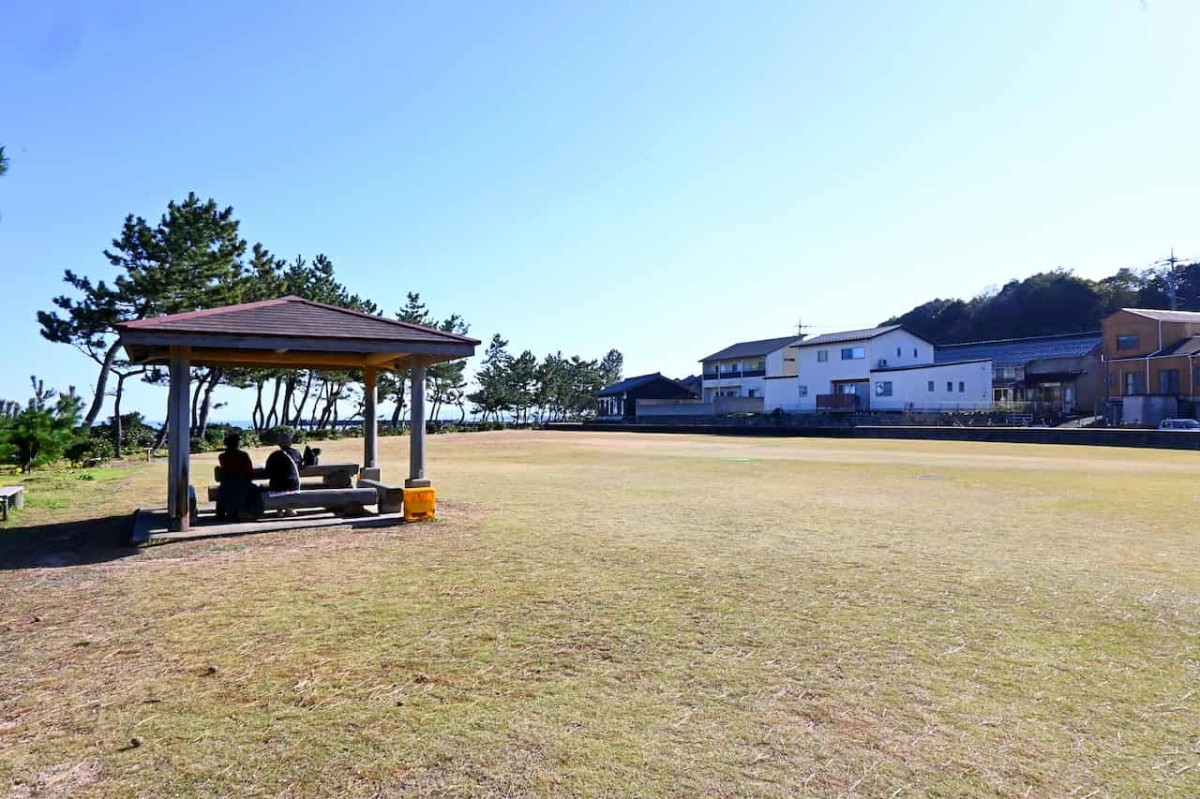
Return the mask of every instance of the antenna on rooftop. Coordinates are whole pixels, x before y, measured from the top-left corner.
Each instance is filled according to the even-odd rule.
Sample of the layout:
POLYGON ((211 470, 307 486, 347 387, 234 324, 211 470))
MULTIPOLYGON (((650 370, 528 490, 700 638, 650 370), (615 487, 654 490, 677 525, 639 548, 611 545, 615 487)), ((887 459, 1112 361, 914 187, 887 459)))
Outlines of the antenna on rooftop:
POLYGON ((798 338, 803 338, 805 334, 804 331, 809 329, 813 326, 803 324, 802 318, 798 317, 797 324, 797 334, 798 338))
POLYGON ((1178 272, 1177 267, 1184 259, 1176 258, 1173 247, 1171 249, 1169 258, 1158 261, 1155 265, 1164 265, 1167 267, 1165 275, 1166 293, 1168 298, 1170 311, 1178 310, 1178 288, 1181 277, 1178 272))

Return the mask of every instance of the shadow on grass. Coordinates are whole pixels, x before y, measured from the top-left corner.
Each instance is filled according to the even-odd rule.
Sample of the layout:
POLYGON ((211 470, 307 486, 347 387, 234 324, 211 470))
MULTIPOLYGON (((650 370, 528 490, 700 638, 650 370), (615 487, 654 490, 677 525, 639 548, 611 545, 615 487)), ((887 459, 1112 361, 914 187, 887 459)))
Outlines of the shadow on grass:
POLYGON ((77 521, 52 524, 11 527, 0 531, 0 571, 36 568, 51 568, 99 563, 110 561, 136 554, 138 549, 130 545, 132 518, 130 513, 77 521))
POLYGON ((134 517, 132 543, 136 546, 157 546, 188 541, 300 531, 313 531, 336 528, 356 530, 395 528, 403 524, 402 513, 392 513, 382 516, 369 513, 358 516, 343 516, 324 509, 307 509, 286 517, 269 514, 254 520, 219 520, 210 512, 203 510, 187 532, 169 532, 166 511, 162 509, 142 509, 134 517))

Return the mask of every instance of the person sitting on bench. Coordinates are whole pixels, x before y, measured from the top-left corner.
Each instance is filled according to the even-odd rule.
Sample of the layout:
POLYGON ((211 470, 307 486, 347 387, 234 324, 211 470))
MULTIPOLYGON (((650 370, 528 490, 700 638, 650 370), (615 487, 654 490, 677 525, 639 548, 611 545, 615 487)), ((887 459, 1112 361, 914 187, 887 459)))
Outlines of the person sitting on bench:
POLYGON ((278 449, 270 454, 266 462, 266 468, 268 479, 268 491, 275 492, 299 491, 300 487, 299 471, 302 461, 302 456, 292 445, 291 436, 285 432, 280 432, 277 439, 278 449))
POLYGON ((220 489, 216 505, 216 515, 219 520, 236 517, 245 513, 253 513, 251 506, 258 493, 253 483, 253 464, 249 455, 240 449, 241 438, 238 432, 228 432, 224 438, 225 450, 220 453, 218 461, 221 470, 220 489))

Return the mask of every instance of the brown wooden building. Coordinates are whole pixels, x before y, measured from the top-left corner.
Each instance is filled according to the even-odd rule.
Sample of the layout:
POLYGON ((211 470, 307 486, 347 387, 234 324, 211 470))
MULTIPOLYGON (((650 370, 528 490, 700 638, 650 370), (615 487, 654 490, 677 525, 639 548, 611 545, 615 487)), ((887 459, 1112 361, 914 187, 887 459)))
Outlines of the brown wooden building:
POLYGON ((1194 416, 1200 389, 1200 313, 1192 312, 1125 308, 1107 317, 1102 324, 1102 351, 1106 369, 1106 387, 1110 404, 1120 412, 1119 420, 1153 425, 1166 416, 1194 416))

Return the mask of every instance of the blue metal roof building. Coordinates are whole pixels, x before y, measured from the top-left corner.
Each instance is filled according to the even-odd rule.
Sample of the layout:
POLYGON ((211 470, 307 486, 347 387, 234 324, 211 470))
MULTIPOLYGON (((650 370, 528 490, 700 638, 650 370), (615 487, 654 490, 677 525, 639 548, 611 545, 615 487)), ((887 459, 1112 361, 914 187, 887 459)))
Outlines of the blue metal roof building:
POLYGON ((997 370, 1008 367, 1024 366, 1032 361, 1045 359, 1083 357, 1099 347, 1102 333, 1098 332, 1064 334, 1047 336, 963 343, 939 346, 935 350, 935 362, 939 363, 986 358, 993 361, 993 368, 997 370))

